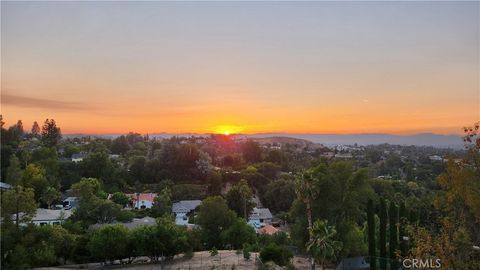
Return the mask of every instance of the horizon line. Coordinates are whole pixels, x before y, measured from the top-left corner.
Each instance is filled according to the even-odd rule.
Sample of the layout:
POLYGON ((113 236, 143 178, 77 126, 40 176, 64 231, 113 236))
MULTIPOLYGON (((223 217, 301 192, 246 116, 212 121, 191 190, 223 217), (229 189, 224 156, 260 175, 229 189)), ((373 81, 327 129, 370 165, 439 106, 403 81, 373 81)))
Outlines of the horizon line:
MULTIPOLYGON (((247 136, 262 135, 331 135, 340 136, 363 135, 378 135, 401 136, 405 137, 408 136, 429 135, 446 136, 457 136, 461 137, 463 135, 460 133, 445 133, 423 132, 403 134, 387 133, 380 132, 364 133, 313 133, 305 132, 307 133, 297 132, 259 132, 255 133, 233 133, 225 136, 239 136, 243 135, 247 136)), ((184 134, 195 135, 224 135, 226 134, 215 132, 152 132, 142 133, 134 131, 127 132, 92 133, 86 132, 75 132, 63 133, 63 135, 90 135, 94 136, 101 135, 127 135, 130 133, 136 133, 142 135, 180 135, 184 134)))

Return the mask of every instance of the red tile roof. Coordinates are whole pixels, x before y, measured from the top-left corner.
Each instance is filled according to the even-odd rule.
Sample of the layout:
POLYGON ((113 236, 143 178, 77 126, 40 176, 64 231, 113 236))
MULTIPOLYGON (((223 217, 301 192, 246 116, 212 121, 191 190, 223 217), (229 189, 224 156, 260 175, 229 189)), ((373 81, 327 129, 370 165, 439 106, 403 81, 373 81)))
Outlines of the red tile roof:
POLYGON ((259 229, 258 230, 257 232, 261 234, 267 234, 271 235, 276 234, 279 230, 271 225, 267 225, 259 229))
MULTIPOLYGON (((138 196, 139 201, 148 201, 153 203, 155 198, 156 196, 157 198, 157 194, 153 193, 140 193, 138 196)), ((132 194, 128 194, 132 199, 133 201, 137 201, 137 195, 136 193, 132 194)))

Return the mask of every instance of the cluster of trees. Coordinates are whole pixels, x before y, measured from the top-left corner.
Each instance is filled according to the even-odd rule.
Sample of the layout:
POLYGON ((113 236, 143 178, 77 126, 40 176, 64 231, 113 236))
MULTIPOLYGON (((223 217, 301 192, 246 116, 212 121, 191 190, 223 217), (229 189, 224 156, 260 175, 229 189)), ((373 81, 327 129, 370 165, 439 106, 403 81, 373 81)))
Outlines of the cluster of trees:
POLYGON ((1 121, 2 125, 1 130, 2 178, 9 184, 13 186, 20 186, 25 189, 33 189, 36 202, 41 203, 49 207, 60 197, 58 175, 56 171, 58 168, 56 163, 57 155, 53 147, 58 143, 61 138, 61 132, 53 119, 46 119, 41 130, 37 122, 34 122, 31 133, 26 133, 23 129, 22 121, 20 120, 14 125, 7 129, 3 127, 4 122, 1 121), (23 138, 33 138, 40 139, 40 145, 43 146, 35 151, 18 151, 23 145, 23 138))
POLYGON ((381 176, 397 180, 405 180, 409 181, 414 180, 424 184, 426 187, 434 189, 438 187, 436 177, 445 170, 446 167, 444 162, 437 160, 431 160, 429 156, 439 156, 443 157, 447 156, 451 159, 460 158, 463 154, 463 150, 446 149, 442 149, 430 147, 412 146, 405 146, 382 144, 380 145, 374 145, 366 146, 364 151, 356 154, 356 162, 358 166, 367 167, 371 178, 375 178, 381 176))
POLYGON ((419 179, 402 180, 370 179, 366 170, 353 163, 341 161, 321 161, 300 175, 296 182, 297 195, 287 216, 291 226, 292 238, 297 240, 296 245, 304 248, 313 257, 312 263, 336 262, 339 258, 363 255, 370 254, 371 269, 397 269, 402 258, 440 259, 443 267, 451 269, 475 269, 478 265, 480 254, 474 247, 480 239, 479 229, 480 190, 478 168, 480 156, 479 124, 466 130, 466 146, 467 152, 462 162, 451 160, 445 165, 445 170, 431 170, 432 175, 437 174, 435 184, 419 179), (323 232, 321 239, 330 239, 330 243, 326 242, 320 252, 315 250, 313 244, 322 245, 317 242, 319 232, 323 232))
POLYGON ((286 212, 293 199, 293 179, 283 176, 284 182, 275 182, 282 172, 301 165, 307 155, 293 150, 266 149, 252 141, 235 141, 230 136, 216 135, 201 140, 194 138, 176 138, 157 140, 136 133, 132 133, 112 139, 84 137, 85 138, 62 139, 60 130, 53 119, 47 119, 42 129, 35 123, 31 133, 24 132, 21 121, 7 129, 2 127, 2 179, 11 184, 22 181, 34 189, 37 202, 44 206, 58 201, 58 194, 70 188, 72 184, 79 182, 82 177, 98 179, 108 193, 123 192, 162 192, 166 182, 170 181, 169 190, 171 200, 192 199, 201 199, 208 196, 221 194, 227 182, 235 183, 244 178, 255 193, 267 207, 271 207, 273 211, 286 212), (278 191, 286 193, 280 202, 265 192, 278 186, 278 191), (71 162, 69 157, 82 152, 86 156, 81 162, 71 162), (20 180, 29 177, 36 177, 35 188, 30 179, 20 180))
POLYGON ((290 226, 292 237, 295 241, 296 246, 300 247, 309 252, 315 260, 312 263, 312 267, 315 262, 323 264, 327 262, 335 262, 337 258, 365 255, 367 248, 367 244, 365 240, 364 223, 364 215, 368 199, 375 196, 368 180, 368 175, 366 169, 355 169, 351 163, 343 161, 330 162, 323 160, 299 176, 296 181, 296 197, 287 216, 290 226), (319 234, 324 234, 321 238, 326 237, 331 241, 329 251, 316 245, 324 245, 316 240, 319 234))
POLYGON ((397 269, 399 265, 399 258, 406 257, 408 250, 408 237, 406 233, 406 226, 408 223, 415 224, 417 221, 416 216, 413 211, 408 214, 404 203, 399 207, 391 200, 387 211, 387 202, 381 197, 378 209, 378 223, 375 216, 376 208, 372 199, 368 203, 367 214, 369 253, 371 269, 377 269, 377 264, 382 269, 387 269, 387 265, 392 269, 397 269), (376 229, 379 225, 378 234, 376 229), (387 242, 387 232, 388 234, 388 245, 387 242))
POLYGON ((128 263, 131 263, 135 257, 142 256, 147 256, 154 262, 182 253, 190 249, 188 233, 185 228, 176 226, 174 222, 167 218, 159 218, 155 226, 142 226, 129 230, 124 226, 120 224, 110 225, 106 225, 91 233, 87 246, 93 260, 99 260, 105 262, 112 262, 116 260, 124 260, 128 263))
POLYGON ((63 226, 55 225, 36 226, 32 225, 15 229, 2 227, 2 266, 6 269, 29 269, 35 267, 57 265, 72 262, 98 262, 111 263, 118 259, 125 263, 131 263, 136 256, 147 256, 153 261, 158 261, 192 249, 189 243, 190 238, 185 228, 176 226, 172 220, 165 218, 159 218, 156 225, 150 226, 143 226, 130 230, 120 224, 108 224, 96 230, 92 230, 80 233, 74 229, 74 224, 68 223, 63 226))
POLYGON ((480 267, 480 250, 474 248, 480 241, 480 127, 478 123, 473 126, 465 129, 465 138, 466 154, 461 162, 449 161, 446 169, 437 179, 440 188, 433 200, 433 210, 437 215, 430 215, 430 223, 409 224, 406 230, 411 242, 408 257, 434 257, 440 259, 443 267, 450 269, 475 269, 480 267))
MULTIPOLYGON (((391 196, 388 210, 386 201, 381 197, 376 211, 373 201, 369 201, 367 214, 368 224, 369 254, 372 269, 396 269, 403 258, 430 260, 440 263, 442 268, 451 269, 477 269, 480 265, 480 252, 475 247, 480 240, 480 173, 480 148, 479 125, 465 129, 466 154, 460 163, 451 160, 447 163, 446 170, 436 178, 438 189, 429 190, 426 197, 430 205, 419 207, 412 198, 412 193, 405 196, 391 196)), ((419 186, 410 186, 414 189, 419 189, 419 186)), ((418 193, 421 197, 425 193, 418 193)))

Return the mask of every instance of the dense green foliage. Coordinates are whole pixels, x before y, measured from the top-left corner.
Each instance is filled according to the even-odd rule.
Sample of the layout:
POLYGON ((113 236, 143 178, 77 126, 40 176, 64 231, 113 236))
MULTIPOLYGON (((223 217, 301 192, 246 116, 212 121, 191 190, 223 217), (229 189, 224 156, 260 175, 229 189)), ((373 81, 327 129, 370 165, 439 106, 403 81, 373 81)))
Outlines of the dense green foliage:
POLYGON ((203 229, 203 237, 206 247, 219 247, 223 245, 219 237, 223 230, 230 227, 231 225, 235 223, 236 217, 235 212, 229 209, 226 202, 222 197, 218 196, 209 197, 202 202, 196 221, 203 229))
POLYGON ((290 259, 294 255, 284 246, 282 246, 272 243, 264 247, 260 252, 260 257, 262 261, 262 262, 266 263, 267 262, 272 261, 278 265, 283 266, 287 265, 290 259))
POLYGON ((368 202, 367 212, 368 240, 369 245, 368 247, 369 251, 370 263, 370 268, 371 270, 375 270, 376 268, 377 261, 376 259, 377 255, 376 250, 376 239, 375 234, 376 236, 375 223, 375 212, 373 202, 374 201, 370 200, 368 202))

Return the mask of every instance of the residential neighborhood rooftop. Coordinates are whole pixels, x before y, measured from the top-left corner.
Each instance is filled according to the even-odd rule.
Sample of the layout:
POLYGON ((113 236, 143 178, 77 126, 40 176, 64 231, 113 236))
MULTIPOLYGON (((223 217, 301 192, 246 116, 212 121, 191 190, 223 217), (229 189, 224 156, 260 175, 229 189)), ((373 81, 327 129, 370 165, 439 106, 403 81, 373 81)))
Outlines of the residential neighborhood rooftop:
POLYGON ((155 198, 158 196, 156 193, 142 193, 136 194, 138 193, 135 193, 131 194, 127 194, 133 201, 137 201, 138 198, 138 201, 146 201, 151 202, 153 203, 155 198))
POLYGON ((187 213, 193 210, 201 204, 201 200, 184 200, 177 202, 173 203, 172 208, 172 212, 177 213, 187 213))
POLYGON ((273 216, 268 208, 258 208, 254 207, 250 215, 250 219, 272 219, 273 216))
POLYGON ((265 226, 257 230, 257 233, 262 234, 274 235, 275 234, 279 232, 279 229, 278 229, 273 226, 268 224, 268 225, 265 226))
POLYGON ((0 182, 0 189, 10 189, 11 187, 11 185, 7 183, 3 182, 0 182))
POLYGON ((69 218, 72 214, 72 210, 56 209, 51 209, 37 208, 36 214, 35 215, 32 219, 33 222, 42 221, 47 221, 54 220, 65 219, 69 218))

